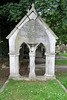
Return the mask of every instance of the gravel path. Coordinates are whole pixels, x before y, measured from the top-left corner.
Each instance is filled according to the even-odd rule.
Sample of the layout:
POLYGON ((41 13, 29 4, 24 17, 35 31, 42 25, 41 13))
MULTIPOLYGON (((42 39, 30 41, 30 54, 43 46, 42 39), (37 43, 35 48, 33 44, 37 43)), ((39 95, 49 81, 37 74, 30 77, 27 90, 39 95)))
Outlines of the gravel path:
MULTIPOLYGON (((61 65, 56 65, 55 67, 55 71, 60 71, 67 72, 67 66, 61 65)), ((45 64, 37 64, 36 66, 36 70, 44 70, 45 68, 45 64)))
POLYGON ((60 56, 55 56, 55 59, 58 60, 67 60, 67 57, 62 56, 58 55, 60 56))

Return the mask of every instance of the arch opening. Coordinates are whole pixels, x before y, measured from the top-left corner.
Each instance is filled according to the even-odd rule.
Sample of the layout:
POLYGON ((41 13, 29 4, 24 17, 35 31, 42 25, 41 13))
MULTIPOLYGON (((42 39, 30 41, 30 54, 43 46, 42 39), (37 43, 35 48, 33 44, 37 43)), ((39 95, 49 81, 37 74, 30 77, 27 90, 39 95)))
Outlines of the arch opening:
POLYGON ((29 63, 29 49, 26 43, 23 43, 20 48, 20 49, 19 53, 20 51, 19 59, 19 73, 21 76, 25 76, 28 77, 29 73, 28 69, 29 63))
POLYGON ((45 68, 46 58, 45 54, 46 50, 45 46, 41 43, 37 46, 36 52, 35 63, 35 70, 36 76, 43 75, 45 74, 45 68))

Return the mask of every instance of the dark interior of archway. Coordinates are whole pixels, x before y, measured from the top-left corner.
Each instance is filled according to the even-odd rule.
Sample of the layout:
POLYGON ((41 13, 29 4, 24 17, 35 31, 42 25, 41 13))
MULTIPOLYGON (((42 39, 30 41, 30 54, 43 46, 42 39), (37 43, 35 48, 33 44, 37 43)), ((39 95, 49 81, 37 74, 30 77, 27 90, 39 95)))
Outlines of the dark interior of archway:
MULTIPOLYGON (((19 63, 20 65, 19 70, 19 74, 22 76, 28 77, 29 73, 29 67, 28 69, 29 63, 29 47, 28 49, 27 44, 23 43, 21 46, 19 58, 19 63)), ((45 67, 41 65, 45 65, 45 48, 42 43, 40 43, 37 48, 36 53, 35 63, 37 67, 35 67, 36 70, 35 71, 36 75, 40 76, 38 75, 44 75, 45 73, 45 67)))
POLYGON ((28 66, 29 64, 29 50, 27 46, 27 44, 23 43, 21 46, 19 58, 19 63, 20 67, 19 70, 19 74, 22 76, 28 76, 29 74, 28 66))
POLYGON ((37 48, 36 51, 36 56, 35 61, 36 65, 35 69, 36 75, 44 75, 45 73, 45 48, 43 44, 41 43, 40 43, 37 48))

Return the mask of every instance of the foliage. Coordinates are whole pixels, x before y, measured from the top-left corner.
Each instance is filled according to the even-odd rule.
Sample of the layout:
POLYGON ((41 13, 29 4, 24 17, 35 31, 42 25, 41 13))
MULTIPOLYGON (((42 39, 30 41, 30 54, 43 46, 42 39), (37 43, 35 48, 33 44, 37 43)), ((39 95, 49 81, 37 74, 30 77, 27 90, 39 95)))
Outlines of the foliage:
POLYGON ((1 44, 3 41, 0 41, 1 44))
POLYGON ((58 65, 67 65, 67 60, 55 60, 55 64, 58 65))
POLYGON ((67 28, 66 30, 67 24, 67 14, 66 9, 67 11, 66 4, 66 0, 37 0, 36 3, 36 8, 38 12, 40 12, 41 15, 44 20, 52 29, 59 38, 58 42, 62 41, 61 42, 61 43, 65 43, 66 45, 67 41, 67 33, 66 35, 67 31, 67 28))
POLYGON ((14 21, 17 22, 18 21, 23 17, 24 17, 27 12, 27 10, 30 6, 31 3, 29 2, 28 4, 28 0, 23 0, 25 1, 21 0, 18 2, 20 3, 13 3, 13 2, 5 4, 6 5, 0 6, 1 11, 0 9, 0 19, 2 17, 6 17, 7 19, 7 21, 12 21, 10 22, 14 21))
POLYGON ((2 93, 0 95, 0 99, 3 100, 8 100, 6 99, 11 100, 9 99, 14 100, 67 100, 67 93, 65 93, 61 86, 60 86, 56 80, 42 81, 16 81, 10 80, 9 82, 2 93))
POLYGON ((57 79, 67 88, 67 73, 61 72, 57 72, 56 75, 57 79))

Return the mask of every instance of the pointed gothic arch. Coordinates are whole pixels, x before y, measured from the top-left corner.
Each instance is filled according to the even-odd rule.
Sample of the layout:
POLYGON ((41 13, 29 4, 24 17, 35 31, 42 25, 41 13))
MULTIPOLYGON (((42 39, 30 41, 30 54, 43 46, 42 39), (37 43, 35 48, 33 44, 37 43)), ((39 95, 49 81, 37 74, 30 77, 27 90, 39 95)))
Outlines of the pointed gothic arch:
POLYGON ((21 44, 23 45, 20 46, 19 55, 19 72, 20 76, 28 76, 29 74, 28 65, 29 67, 29 47, 28 46, 25 42, 21 44))

